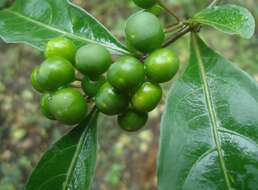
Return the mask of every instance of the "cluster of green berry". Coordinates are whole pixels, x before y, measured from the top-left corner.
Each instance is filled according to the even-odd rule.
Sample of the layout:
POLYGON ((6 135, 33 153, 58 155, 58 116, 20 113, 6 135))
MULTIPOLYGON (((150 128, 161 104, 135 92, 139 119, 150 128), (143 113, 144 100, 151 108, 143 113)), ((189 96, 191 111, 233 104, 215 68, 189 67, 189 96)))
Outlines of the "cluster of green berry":
MULTIPOLYGON (((49 41, 46 48, 45 53, 46 60, 39 66, 34 69, 31 76, 32 84, 35 89, 43 94, 40 103, 42 112, 47 118, 60 121, 61 123, 73 125, 78 123, 84 118, 87 113, 88 107, 87 99, 95 100, 96 108, 101 112, 107 115, 118 115, 118 123, 121 128, 127 131, 136 131, 144 126, 148 117, 148 112, 152 111, 160 102, 162 95, 162 89, 159 84, 170 80, 177 72, 179 65, 179 60, 176 54, 171 50, 164 48, 160 48, 164 40, 164 34, 163 29, 157 17, 149 12, 142 11, 130 17, 127 22, 125 31, 127 44, 135 52, 146 55, 144 59, 139 59, 131 55, 126 55, 119 57, 113 64, 111 54, 107 49, 102 46, 94 44, 90 44, 83 46, 76 50, 75 46, 71 40, 61 37, 55 38, 49 41), (81 88, 85 95, 77 89, 74 89, 71 85, 76 79, 76 71, 84 77, 81 81, 81 88), (142 30, 142 25, 147 25, 149 30, 142 30)), ((136 3, 141 1, 135 1, 136 3)))

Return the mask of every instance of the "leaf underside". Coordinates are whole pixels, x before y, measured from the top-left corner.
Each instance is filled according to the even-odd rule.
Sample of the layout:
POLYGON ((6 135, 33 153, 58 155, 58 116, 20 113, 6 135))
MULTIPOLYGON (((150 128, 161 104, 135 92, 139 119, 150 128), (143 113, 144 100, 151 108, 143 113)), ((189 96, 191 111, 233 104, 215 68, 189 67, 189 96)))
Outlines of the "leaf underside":
POLYGON ((15 43, 20 42, 28 44, 39 49, 44 50, 45 44, 52 38, 59 36, 64 36, 73 40, 78 47, 90 43, 96 43, 106 47, 115 52, 123 53, 127 53, 126 49, 104 26, 84 10, 67 0, 25 0, 16 0, 11 8, 0 11, 0 37, 8 43, 15 43))
POLYGON ((192 19, 193 21, 216 28, 217 30, 230 34, 235 34, 248 39, 252 37, 255 31, 255 20, 250 11, 243 7, 236 5, 228 4, 226 5, 216 6, 209 8, 203 10, 195 15, 192 19))
POLYGON ((87 117, 86 120, 79 125, 49 148, 49 149, 43 156, 34 170, 28 181, 26 185, 26 190, 51 190, 49 189, 58 190, 89 190, 91 183, 95 170, 96 161, 97 141, 97 134, 96 130, 97 116, 98 114, 94 112, 87 117))
POLYGON ((237 189, 240 190, 257 190, 258 178, 258 86, 256 82, 245 73, 236 67, 231 63, 208 47, 200 38, 193 35, 192 39, 190 60, 186 69, 178 81, 174 83, 170 91, 162 121, 161 128, 160 151, 158 165, 158 185, 160 190, 166 190, 170 189, 179 190, 198 190, 202 189, 217 190, 237 189))

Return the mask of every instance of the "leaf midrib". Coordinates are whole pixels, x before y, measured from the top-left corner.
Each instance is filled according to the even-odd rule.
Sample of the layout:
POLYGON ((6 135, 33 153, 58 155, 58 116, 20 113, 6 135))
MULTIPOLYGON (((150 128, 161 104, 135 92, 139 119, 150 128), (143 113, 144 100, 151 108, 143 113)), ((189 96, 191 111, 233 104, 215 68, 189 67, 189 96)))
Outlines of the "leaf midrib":
POLYGON ((54 179, 64 176, 66 176, 66 173, 63 173, 59 174, 49 179, 39 186, 37 189, 39 190, 43 189, 41 188, 45 186, 43 185, 45 185, 52 181, 52 180, 56 180, 54 179))
POLYGON ((75 153, 71 162, 71 164, 68 170, 64 184, 63 189, 64 190, 65 190, 69 189, 69 185, 71 181, 73 175, 77 162, 78 159, 81 152, 82 146, 83 146, 84 138, 86 137, 89 130, 90 126, 87 126, 87 127, 84 131, 80 139, 76 149, 75 153))
POLYGON ((44 23, 23 15, 17 12, 13 11, 9 9, 5 10, 5 11, 9 12, 9 13, 14 15, 34 24, 45 28, 49 30, 54 31, 61 34, 66 36, 72 39, 89 43, 99 44, 109 49, 110 49, 126 54, 130 53, 129 52, 121 48, 110 46, 106 44, 99 42, 94 41, 90 39, 77 35, 76 35, 73 33, 67 32, 59 29, 50 25, 48 25, 44 23))
POLYGON ((235 30, 231 29, 233 28, 223 24, 221 24, 217 22, 209 20, 207 20, 199 18, 193 18, 195 21, 200 22, 207 25, 213 25, 211 24, 223 27, 229 31, 233 33, 240 34, 239 32, 235 32, 235 30))
POLYGON ((95 109, 94 107, 92 111, 90 114, 89 118, 90 118, 87 125, 85 130, 83 132, 82 136, 81 136, 79 141, 74 155, 70 166, 68 170, 68 172, 63 186, 63 190, 67 190, 69 189, 69 185, 73 176, 74 171, 76 166, 77 161, 81 152, 82 146, 83 148, 83 143, 85 142, 85 138, 86 138, 89 131, 90 131, 91 127, 95 127, 96 126, 91 126, 92 122, 96 119, 96 114, 98 114, 95 109))
POLYGON ((208 113, 210 117, 211 124, 212 130, 212 136, 213 136, 216 147, 216 148, 218 155, 221 168, 222 169, 226 185, 229 190, 232 189, 228 174, 221 147, 221 143, 218 130, 219 126, 217 122, 217 118, 215 109, 213 104, 212 101, 206 74, 204 64, 200 50, 197 40, 196 34, 192 34, 192 37, 194 49, 197 58, 197 62, 199 69, 199 71, 201 75, 201 79, 203 86, 203 90, 205 95, 205 99, 207 104, 208 109, 208 113))

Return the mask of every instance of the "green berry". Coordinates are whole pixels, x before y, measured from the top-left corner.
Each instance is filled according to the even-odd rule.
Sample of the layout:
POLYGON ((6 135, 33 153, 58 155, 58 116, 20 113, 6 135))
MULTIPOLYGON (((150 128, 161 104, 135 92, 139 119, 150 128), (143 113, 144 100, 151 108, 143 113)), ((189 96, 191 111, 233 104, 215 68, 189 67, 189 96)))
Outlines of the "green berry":
POLYGON ((51 95, 48 93, 46 93, 41 97, 40 102, 40 109, 43 115, 49 119, 54 120, 55 120, 55 118, 51 112, 49 107, 49 103, 51 99, 51 95))
POLYGON ((144 9, 146 9, 150 8, 156 4, 156 0, 133 0, 135 4, 144 9))
POLYGON ((50 110, 51 112, 57 120, 64 124, 73 125, 79 123, 85 116, 87 112, 88 108, 86 101, 79 91, 76 90, 71 88, 65 88, 57 91, 53 94, 49 104, 50 110))
POLYGON ((153 82, 157 83, 161 83, 166 82, 172 79, 175 74, 177 73, 179 66, 179 59, 177 55, 172 51, 168 49, 159 49, 154 52, 146 59, 145 64, 146 74, 149 79, 153 82))
POLYGON ((43 62, 40 67, 38 73, 38 83, 46 90, 55 90, 60 87, 64 85, 68 84, 73 81, 74 81, 75 77, 75 71, 71 63, 65 59, 60 57, 51 57, 43 62))
POLYGON ((58 56, 58 57, 62 57, 65 59, 66 59, 72 63, 73 63, 75 58, 76 48, 73 42, 70 40, 66 38, 62 37, 58 37, 50 40, 47 44, 45 52, 45 57, 48 58, 58 56))
POLYGON ((126 46, 131 53, 135 55, 142 55, 142 53, 138 51, 138 50, 133 47, 133 46, 127 38, 125 38, 125 42, 126 46))
POLYGON ((106 82, 106 83, 102 85, 96 96, 96 105, 99 111, 100 111, 105 114, 110 115, 115 115, 120 113, 126 109, 127 109, 128 105, 128 98, 124 94, 120 93, 115 89, 110 84, 106 82))
POLYGON ((147 53, 151 52, 161 46, 164 40, 165 35, 164 34, 163 29, 159 20, 154 14, 147 12, 140 12, 131 16, 128 20, 126 25, 125 34, 126 32, 126 37, 130 44, 136 49, 142 52, 147 53))
POLYGON ((82 81, 82 88, 85 93, 90 97, 95 97, 97 93, 100 88, 105 82, 105 78, 104 76, 100 76, 98 80, 94 81, 90 80, 88 77, 84 77, 84 79, 82 81))
POLYGON ((110 84, 114 87, 122 91, 126 91, 127 92, 138 87, 138 86, 144 82, 145 73, 144 68, 144 66, 140 61, 133 57, 129 56, 124 56, 120 58, 113 64, 112 64, 108 71, 107 76, 107 78, 110 84))
POLYGON ((127 131, 132 132, 136 131, 142 128, 146 123, 148 118, 148 114, 146 113, 137 112, 137 111, 131 109, 126 112, 118 116, 118 123, 121 128, 127 131))
POLYGON ((37 76, 38 77, 39 66, 38 66, 35 68, 34 69, 31 74, 31 83, 33 88, 39 92, 42 92, 40 93, 44 92, 44 91, 43 87, 39 84, 38 80, 37 76))
POLYGON ((87 45, 82 47, 77 51, 76 56, 76 68, 82 73, 90 77, 90 78, 94 78, 97 77, 107 71, 112 62, 112 58, 111 55, 107 49, 102 46, 94 44, 89 44, 87 45))
POLYGON ((160 86, 149 82, 145 82, 145 83, 141 85, 141 86, 135 93, 132 98, 132 104, 134 108, 138 111, 143 112, 149 112, 151 111, 157 106, 161 99, 162 95, 162 90, 160 86))

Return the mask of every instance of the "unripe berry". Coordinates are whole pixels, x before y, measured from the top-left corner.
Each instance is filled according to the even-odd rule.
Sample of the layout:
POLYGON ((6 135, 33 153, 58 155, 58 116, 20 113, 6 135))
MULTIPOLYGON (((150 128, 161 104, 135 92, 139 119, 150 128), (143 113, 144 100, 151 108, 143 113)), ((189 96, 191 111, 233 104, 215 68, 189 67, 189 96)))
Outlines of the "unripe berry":
POLYGON ((121 91, 125 91, 127 92, 138 87, 139 85, 143 83, 145 75, 144 67, 142 63, 140 61, 133 57, 129 56, 124 56, 120 58, 113 64, 112 64, 108 71, 107 76, 107 78, 110 84, 121 91))
POLYGON ((163 29, 159 20, 154 14, 147 12, 140 12, 133 15, 128 19, 125 30, 126 36, 127 39, 132 46, 136 49, 142 52, 146 53, 151 52, 156 49, 160 47, 163 42, 165 36, 163 30, 163 29))
POLYGON ((51 99, 51 95, 48 93, 46 93, 41 97, 40 102, 40 109, 43 115, 49 119, 54 120, 55 120, 55 118, 51 112, 49 107, 49 103, 51 99))
POLYGON ((38 80, 37 76, 38 77, 39 66, 35 67, 37 68, 34 68, 31 74, 31 83, 33 88, 39 92, 42 92, 40 93, 44 92, 44 91, 43 87, 39 84, 38 80))
POLYGON ((40 67, 38 73, 38 77, 37 77, 39 85, 45 89, 43 90, 48 90, 50 91, 55 90, 60 87, 64 85, 68 84, 73 81, 74 81, 75 77, 75 71, 71 63, 65 59, 60 57, 51 57, 43 62, 40 67))
POLYGON ((144 9, 147 9, 155 5, 156 4, 156 0, 133 0, 135 4, 144 9))
POLYGON ((153 82, 158 83, 162 83, 171 80, 178 70, 179 66, 179 59, 178 57, 172 50, 168 49, 159 49, 154 52, 146 59, 145 64, 146 74, 149 79, 153 82))
POLYGON ((136 131, 142 128, 146 123, 148 118, 148 114, 146 113, 137 112, 137 111, 131 109, 118 116, 118 123, 121 128, 127 131, 132 132, 136 131))
POLYGON ((105 114, 110 115, 115 115, 120 113, 126 109, 127 109, 128 103, 128 99, 125 95, 120 93, 115 89, 110 84, 106 82, 106 83, 102 85, 96 96, 96 105, 99 111, 100 111, 105 114))
POLYGON ((132 104, 134 108, 138 111, 143 112, 149 112, 151 111, 157 106, 161 99, 162 95, 162 90, 160 86, 149 82, 145 82, 145 83, 141 85, 141 86, 135 93, 132 98, 132 104))
POLYGON ((49 107, 51 112, 57 120, 64 124, 73 125, 79 123, 85 116, 87 112, 88 108, 86 101, 79 91, 76 90, 71 88, 65 88, 57 91, 53 94, 51 99, 50 100, 49 107))
POLYGON ((100 76, 98 80, 94 81, 90 80, 86 75, 82 81, 82 88, 85 93, 90 97, 95 97, 97 93, 100 88, 105 82, 105 78, 104 76, 100 76))
POLYGON ((45 57, 48 58, 58 56, 58 57, 62 57, 65 59, 66 59, 72 63, 73 63, 75 58, 76 48, 73 42, 70 40, 66 38, 62 37, 58 37, 50 40, 47 44, 45 52, 45 57))
POLYGON ((95 44, 89 44, 87 45, 82 47, 77 51, 76 56, 76 68, 82 73, 90 77, 91 78, 95 78, 107 71, 107 70, 112 62, 112 58, 111 55, 107 49, 102 46, 95 44))

